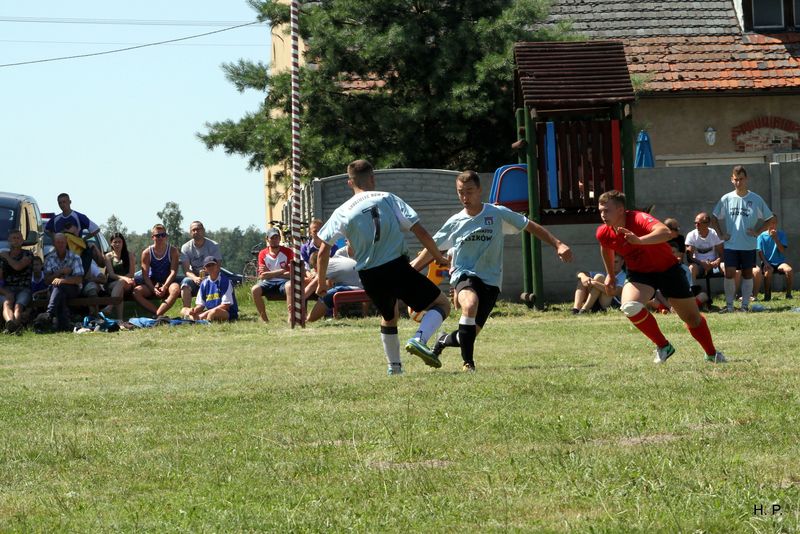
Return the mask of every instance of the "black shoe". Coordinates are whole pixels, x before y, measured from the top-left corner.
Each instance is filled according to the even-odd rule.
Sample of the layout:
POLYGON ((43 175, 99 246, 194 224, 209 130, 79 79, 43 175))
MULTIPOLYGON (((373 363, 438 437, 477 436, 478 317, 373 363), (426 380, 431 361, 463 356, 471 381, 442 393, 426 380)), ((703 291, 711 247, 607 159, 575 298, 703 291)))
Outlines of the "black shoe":
POLYGON ((47 312, 43 312, 36 317, 33 322, 34 331, 37 333, 46 333, 52 331, 53 324, 52 323, 52 318, 47 312))
POLYGON ((445 347, 446 347, 445 342, 446 339, 449 334, 447 333, 441 333, 439 336, 432 349, 433 354, 438 358, 442 353, 445 347))

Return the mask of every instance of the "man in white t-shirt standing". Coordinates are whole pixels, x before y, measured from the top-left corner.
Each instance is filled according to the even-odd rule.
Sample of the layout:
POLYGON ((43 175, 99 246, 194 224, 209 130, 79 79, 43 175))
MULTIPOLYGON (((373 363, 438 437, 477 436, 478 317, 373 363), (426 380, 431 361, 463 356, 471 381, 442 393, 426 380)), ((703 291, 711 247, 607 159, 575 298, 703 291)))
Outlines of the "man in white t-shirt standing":
POLYGON ((723 195, 712 212, 711 225, 724 242, 723 260, 725 265, 725 279, 724 283, 726 306, 719 313, 732 312, 735 295, 735 274, 738 269, 742 274, 741 290, 742 298, 741 311, 749 311, 749 304, 753 291, 753 268, 756 264, 757 236, 768 227, 767 223, 774 215, 761 196, 747 189, 748 177, 745 168, 741 165, 736 165, 732 172, 731 181, 734 186, 734 191, 723 195), (725 221, 726 232, 720 231, 719 219, 725 221))

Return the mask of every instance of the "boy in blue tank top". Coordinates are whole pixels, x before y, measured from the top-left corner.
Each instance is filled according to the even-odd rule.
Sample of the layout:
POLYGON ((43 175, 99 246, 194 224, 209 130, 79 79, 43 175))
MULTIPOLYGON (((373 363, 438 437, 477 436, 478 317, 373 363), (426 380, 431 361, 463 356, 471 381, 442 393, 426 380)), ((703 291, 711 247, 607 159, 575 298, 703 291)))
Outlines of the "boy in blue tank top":
POLYGON ((164 225, 159 223, 152 227, 152 237, 154 244, 144 249, 141 255, 141 278, 137 277, 136 282, 137 284, 133 291, 133 297, 139 305, 159 317, 165 314, 180 296, 180 288, 177 278, 180 254, 177 248, 169 244, 167 231, 164 225), (151 296, 162 300, 158 307, 154 306, 150 301, 151 296))
POLYGON ((448 299, 435 284, 410 266, 406 254, 403 231, 410 230, 437 261, 447 263, 413 209, 396 195, 375 190, 375 177, 371 163, 365 160, 355 160, 347 166, 348 185, 354 192, 354 196, 337 208, 317 235, 322 241, 319 248, 317 268, 318 284, 317 294, 323 298, 329 289, 326 278, 331 247, 342 237, 347 238, 354 251, 353 258, 365 291, 381 313, 381 337, 388 364, 388 374, 393 375, 402 372, 397 324, 399 316, 398 298, 415 311, 427 310, 417 332, 405 345, 406 351, 419 357, 429 366, 440 368, 442 363, 426 344, 429 339, 449 314, 450 306, 448 299))

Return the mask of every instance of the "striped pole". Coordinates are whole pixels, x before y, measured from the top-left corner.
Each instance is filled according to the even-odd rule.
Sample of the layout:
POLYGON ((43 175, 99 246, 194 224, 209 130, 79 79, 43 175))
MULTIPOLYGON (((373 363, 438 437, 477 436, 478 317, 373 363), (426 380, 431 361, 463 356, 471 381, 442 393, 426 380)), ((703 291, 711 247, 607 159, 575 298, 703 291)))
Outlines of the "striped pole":
POLYGON ((291 0, 290 22, 292 55, 291 70, 292 126, 292 179, 291 218, 290 222, 294 255, 291 278, 292 284, 292 293, 290 299, 290 323, 292 328, 298 325, 304 328, 305 324, 305 304, 303 300, 303 264, 300 254, 301 243, 300 230, 301 215, 300 210, 300 105, 299 98, 300 88, 299 77, 298 0, 291 0))

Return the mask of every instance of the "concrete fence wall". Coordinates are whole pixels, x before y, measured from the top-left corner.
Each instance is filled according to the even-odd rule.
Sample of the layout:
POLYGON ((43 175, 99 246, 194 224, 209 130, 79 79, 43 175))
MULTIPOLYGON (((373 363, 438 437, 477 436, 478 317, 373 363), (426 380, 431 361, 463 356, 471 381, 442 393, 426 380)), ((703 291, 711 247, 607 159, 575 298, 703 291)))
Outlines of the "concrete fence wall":
MULTIPOLYGON (((656 205, 653 214, 661 220, 668 217, 677 218, 683 235, 693 229, 694 216, 701 211, 711 211, 721 196, 733 189, 730 179, 731 166, 667 167, 636 170, 636 202, 637 206, 656 205)), ((414 169, 392 169, 376 171, 377 189, 395 193, 411 205, 420 215, 422 224, 433 234, 451 215, 462 209, 455 193, 455 171, 414 169)), ((751 190, 762 196, 779 218, 779 228, 786 232, 789 242, 787 258, 794 266, 800 265, 800 210, 795 208, 800 205, 800 163, 775 163, 747 166, 751 190)), ((551 247, 543 244, 544 301, 559 302, 571 300, 575 285, 575 275, 578 270, 602 270, 602 263, 594 236, 597 225, 556 225, 548 228, 573 249, 575 260, 572 264, 561 264, 551 247)), ((316 180, 311 184, 314 216, 326 220, 338 206, 351 196, 345 174, 316 180)), ((502 297, 515 301, 522 290, 522 258, 521 237, 507 235, 504 253, 504 280, 502 297)), ((484 198, 488 197, 491 184, 491 174, 481 174, 484 198)), ((410 233, 406 241, 412 254, 422 248, 410 233)))

